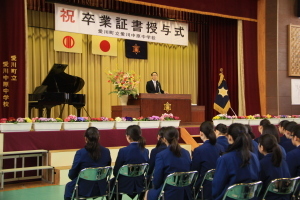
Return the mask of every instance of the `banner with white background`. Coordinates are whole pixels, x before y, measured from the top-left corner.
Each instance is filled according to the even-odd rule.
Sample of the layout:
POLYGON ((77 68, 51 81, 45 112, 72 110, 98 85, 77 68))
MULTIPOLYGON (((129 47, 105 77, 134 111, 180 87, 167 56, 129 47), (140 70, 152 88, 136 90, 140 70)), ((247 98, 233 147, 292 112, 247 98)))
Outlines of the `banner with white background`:
POLYGON ((143 41, 181 45, 188 46, 188 24, 179 22, 155 19, 110 12, 100 10, 85 8, 55 3, 55 30, 85 34, 119 38, 143 41))

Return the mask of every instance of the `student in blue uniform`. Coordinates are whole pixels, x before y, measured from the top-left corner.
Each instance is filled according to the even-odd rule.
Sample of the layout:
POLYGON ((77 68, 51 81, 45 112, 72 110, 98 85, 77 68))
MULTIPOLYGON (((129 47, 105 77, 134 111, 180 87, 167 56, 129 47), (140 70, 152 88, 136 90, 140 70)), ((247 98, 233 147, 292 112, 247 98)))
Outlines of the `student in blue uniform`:
MULTIPOLYGON (((279 143, 280 139, 278 130, 275 125, 271 124, 267 125, 265 125, 262 132, 262 135, 269 134, 273 135, 276 139, 277 143, 279 143)), ((285 161, 286 159, 286 152, 284 148, 280 145, 279 146, 282 152, 282 156, 285 161)), ((259 158, 260 160, 264 157, 263 154, 259 153, 259 158)))
POLYGON ((249 141, 246 134, 245 126, 241 124, 235 123, 230 125, 228 129, 228 133, 227 137, 230 145, 225 154, 218 158, 217 163, 215 174, 212 184, 212 194, 214 200, 218 200, 222 199, 228 187, 234 184, 241 183, 245 183, 254 182, 259 180, 259 173, 260 169, 259 162, 258 158, 253 153, 249 151, 249 141))
MULTIPOLYGON (((120 149, 118 153, 117 157, 113 171, 113 175, 116 177, 120 168, 124 165, 129 164, 134 164, 149 163, 149 151, 145 147, 145 141, 142 135, 141 128, 137 125, 130 125, 126 130, 126 139, 130 144, 126 147, 120 149)), ((137 193, 141 193, 144 188, 144 181, 143 177, 128 177, 120 175, 118 179, 118 184, 119 192, 123 192, 127 193, 129 197, 134 198, 137 193)), ((111 179, 111 184, 114 184, 115 178, 111 179)), ((113 198, 114 200, 115 196, 114 194, 113 198)), ((120 197, 119 199, 121 199, 121 195, 120 197)))
MULTIPOLYGON (((165 179, 169 174, 176 172, 186 172, 190 171, 191 160, 190 155, 188 151, 180 147, 178 143, 179 133, 177 129, 173 127, 167 127, 163 135, 163 139, 164 143, 169 147, 156 155, 154 174, 153 185, 154 188, 148 191, 147 198, 145 199, 152 200, 157 200, 165 179)), ((178 188, 168 185, 165 188, 165 200, 172 200, 176 199, 181 200, 192 200, 192 192, 191 187, 178 188)))
MULTIPOLYGON (((296 149, 293 150, 287 153, 287 162, 291 176, 291 177, 295 177, 300 176, 300 138, 300 127, 298 124, 294 129, 293 133, 291 135, 291 140, 296 149)), ((298 190, 298 196, 299 194, 300 188, 300 184, 297 190, 298 190)))
MULTIPOLYGON (((263 134, 259 139, 259 152, 265 156, 260 160, 260 165, 261 169, 260 174, 260 179, 263 183, 263 187, 261 191, 261 196, 263 195, 269 184, 272 180, 279 178, 290 178, 290 175, 287 163, 286 162, 283 158, 283 155, 281 150, 274 135, 268 134, 263 134)), ((272 200, 279 199, 283 200, 287 200, 289 199, 289 195, 278 195, 274 193, 270 192, 268 192, 265 198, 265 199, 272 200)))
POLYGON ((221 145, 222 147, 223 145, 224 150, 227 150, 229 144, 227 138, 226 139, 227 131, 227 126, 224 124, 221 123, 219 124, 215 127, 215 132, 217 139, 217 143, 221 145))
MULTIPOLYGON (((267 119, 262 119, 260 122, 259 127, 258 125, 258 130, 260 133, 261 134, 262 134, 264 126, 266 125, 270 125, 272 123, 267 119)), ((258 137, 254 139, 258 144, 258 138, 260 137, 258 137)))
POLYGON ((253 139, 255 139, 255 135, 253 134, 252 129, 250 125, 244 125, 246 128, 246 133, 247 133, 249 138, 252 145, 250 145, 250 149, 249 150, 254 153, 257 157, 259 156, 258 147, 258 143, 253 139))
POLYGON ((155 148, 151 150, 149 164, 149 168, 148 173, 150 176, 153 172, 155 164, 155 159, 157 154, 162 151, 166 149, 167 147, 165 143, 163 142, 162 137, 163 139, 163 134, 167 127, 162 127, 159 131, 157 137, 158 141, 155 148))
MULTIPOLYGON (((94 127, 91 127, 86 130, 84 136, 86 144, 85 147, 77 151, 74 158, 73 162, 72 167, 69 172, 69 178, 73 181, 67 183, 64 196, 65 200, 71 199, 78 175, 82 169, 90 167, 103 167, 111 165, 111 160, 110 151, 106 148, 99 145, 100 138, 98 129, 94 127)), ((100 180, 102 181, 95 182, 84 180, 79 180, 79 195, 89 197, 89 196, 104 195, 106 192, 107 185, 105 180, 100 180)))
POLYGON ((278 128, 279 126, 279 131, 282 130, 281 132, 283 135, 280 139, 280 143, 279 143, 285 150, 287 154, 290 151, 295 149, 296 148, 292 143, 291 139, 292 139, 290 135, 291 135, 294 130, 294 129, 298 124, 295 122, 287 122, 289 123, 284 123, 283 127, 281 129, 279 124, 278 128))
MULTIPOLYGON (((197 170, 199 174, 198 173, 198 178, 196 184, 196 191, 199 191, 199 188, 202 181, 206 172, 211 169, 215 169, 217 160, 220 156, 223 151, 224 153, 224 147, 219 144, 216 143, 216 136, 214 132, 214 127, 212 122, 210 121, 206 121, 201 124, 200 129, 200 138, 202 139, 203 143, 202 145, 194 149, 191 168, 192 171, 197 170)), ((211 181, 205 181, 203 185, 204 188, 203 193, 204 191, 204 199, 212 199, 211 185, 211 181)))

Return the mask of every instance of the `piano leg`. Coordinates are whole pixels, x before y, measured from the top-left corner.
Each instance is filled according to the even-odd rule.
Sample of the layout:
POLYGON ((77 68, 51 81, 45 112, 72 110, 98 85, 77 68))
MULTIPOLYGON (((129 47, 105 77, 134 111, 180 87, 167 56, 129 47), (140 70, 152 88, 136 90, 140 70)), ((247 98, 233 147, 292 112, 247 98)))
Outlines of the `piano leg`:
POLYGON ((81 117, 81 108, 84 106, 80 105, 72 105, 76 108, 77 112, 77 116, 80 117, 81 117))
POLYGON ((54 106, 44 106, 46 107, 47 117, 48 118, 50 118, 51 114, 51 108, 54 106))

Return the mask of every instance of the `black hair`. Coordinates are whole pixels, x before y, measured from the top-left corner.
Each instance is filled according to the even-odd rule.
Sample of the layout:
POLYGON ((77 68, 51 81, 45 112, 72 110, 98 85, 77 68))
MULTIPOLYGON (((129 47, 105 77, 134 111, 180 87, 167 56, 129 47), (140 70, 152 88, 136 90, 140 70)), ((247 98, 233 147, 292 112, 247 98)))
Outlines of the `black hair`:
POLYGON ((164 144, 163 140, 162 142, 163 134, 165 131, 166 127, 163 127, 161 128, 160 129, 158 132, 159 139, 156 145, 156 149, 157 148, 164 144))
POLYGON ((211 144, 214 145, 216 144, 216 135, 214 131, 214 126, 212 122, 210 121, 207 121, 203 122, 200 126, 200 131, 203 132, 206 137, 207 138, 208 138, 211 144))
POLYGON ((259 125, 265 127, 263 126, 268 125, 272 123, 267 119, 263 119, 261 120, 259 125))
POLYGON ((276 140, 276 138, 274 135, 268 134, 263 134, 265 135, 261 135, 258 141, 259 141, 259 146, 260 144, 267 153, 272 153, 272 163, 275 167, 279 167, 282 161, 282 153, 280 148, 276 140))
POLYGON ((283 121, 280 121, 278 125, 284 128, 290 121, 286 120, 281 120, 283 121))
POLYGON ((293 130, 293 133, 294 137, 300 138, 300 125, 296 125, 293 130))
POLYGON ((266 134, 270 134, 274 136, 279 144, 280 140, 280 139, 278 130, 275 125, 271 124, 267 125, 265 125, 262 132, 262 135, 266 134))
POLYGON ((151 75, 152 77, 154 73, 156 73, 158 76, 158 73, 157 72, 152 72, 151 75))
POLYGON ((294 128, 298 125, 296 122, 292 121, 293 122, 290 122, 286 124, 285 123, 284 129, 288 131, 293 132, 294 128))
POLYGON ((219 123, 221 124, 218 124, 215 128, 215 130, 218 130, 222 135, 226 135, 227 133, 228 128, 227 127, 225 124, 219 123))
POLYGON ((85 147, 85 148, 88 152, 91 158, 95 161, 97 161, 101 156, 99 140, 100 136, 98 129, 94 127, 89 127, 85 132, 84 136, 86 137, 87 141, 85 147))
POLYGON ((131 125, 127 127, 126 131, 126 135, 129 136, 132 141, 138 142, 140 149, 145 149, 145 144, 146 144, 145 140, 142 136, 142 132, 140 126, 136 125, 131 125))
POLYGON ((253 133, 252 134, 252 129, 250 125, 245 124, 244 126, 246 131, 246 135, 249 141, 249 146, 248 146, 250 151, 253 152, 254 152, 253 145, 252 146, 252 141, 255 137, 253 133))
POLYGON ((164 131, 163 136, 167 141, 169 143, 170 149, 175 156, 177 157, 181 157, 181 148, 179 144, 178 145, 179 134, 178 130, 174 127, 172 126, 168 126, 170 127, 166 127, 165 132, 164 131))
POLYGON ((250 163, 250 160, 251 154, 249 150, 249 140, 246 134, 246 130, 244 124, 234 123, 230 125, 228 129, 228 135, 230 135, 233 139, 234 140, 233 144, 229 145, 229 146, 226 152, 237 151, 239 151, 242 159, 242 162, 241 167, 244 167, 250 163))

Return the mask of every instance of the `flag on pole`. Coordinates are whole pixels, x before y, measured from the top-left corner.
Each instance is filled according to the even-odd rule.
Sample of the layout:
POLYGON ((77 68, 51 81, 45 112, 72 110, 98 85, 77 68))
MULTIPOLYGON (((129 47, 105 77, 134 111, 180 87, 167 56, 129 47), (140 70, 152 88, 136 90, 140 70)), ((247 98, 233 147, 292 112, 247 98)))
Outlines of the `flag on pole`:
POLYGON ((125 40, 125 45, 126 57, 128 58, 143 59, 147 59, 147 42, 142 41, 130 40, 125 40))
POLYGON ((101 36, 97 36, 93 35, 92 38, 92 54, 102 55, 113 56, 117 56, 117 38, 105 37, 101 36))
POLYGON ((57 51, 69 52, 78 53, 82 53, 82 34, 66 32, 58 31, 54 31, 54 50, 57 51))
POLYGON ((228 90, 227 83, 222 72, 222 67, 221 69, 220 78, 218 84, 218 89, 216 97, 214 103, 214 109, 220 113, 222 114, 226 114, 231 107, 230 100, 228 94, 228 90))

